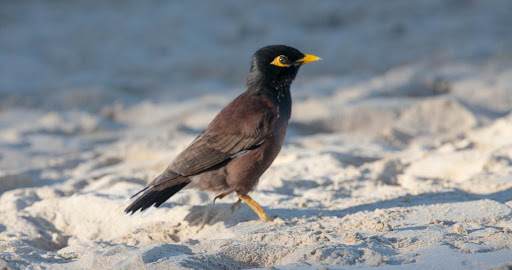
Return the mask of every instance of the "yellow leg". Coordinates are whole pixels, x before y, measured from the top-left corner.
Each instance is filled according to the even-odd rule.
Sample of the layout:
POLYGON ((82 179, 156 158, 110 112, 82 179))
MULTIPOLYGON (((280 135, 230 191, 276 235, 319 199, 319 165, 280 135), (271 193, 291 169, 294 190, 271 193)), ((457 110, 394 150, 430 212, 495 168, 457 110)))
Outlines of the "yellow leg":
POLYGON ((251 207, 251 208, 260 218, 260 220, 265 221, 273 221, 273 219, 269 218, 267 215, 257 202, 253 200, 250 196, 246 195, 239 195, 239 198, 242 200, 251 207))
POLYGON ((230 190, 232 191, 225 192, 215 197, 213 201, 213 204, 215 204, 216 199, 222 199, 226 196, 232 193, 235 190, 230 190))
POLYGON ((242 201, 240 198, 236 203, 231 206, 231 210, 234 211, 235 211, 236 208, 242 201))

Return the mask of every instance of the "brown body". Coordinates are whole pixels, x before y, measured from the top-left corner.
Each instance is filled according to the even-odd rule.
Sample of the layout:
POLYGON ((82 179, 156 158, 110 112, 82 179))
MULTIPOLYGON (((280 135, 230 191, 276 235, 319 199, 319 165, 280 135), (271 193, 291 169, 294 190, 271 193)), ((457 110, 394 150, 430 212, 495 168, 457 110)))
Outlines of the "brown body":
MULTIPOLYGON (((267 135, 262 138, 261 144, 252 150, 250 150, 231 160, 225 165, 209 173, 204 173, 198 176, 200 189, 221 191, 219 192, 235 191, 240 194, 248 194, 256 185, 260 177, 272 163, 277 156, 283 144, 288 123, 288 117, 280 115, 278 110, 270 102, 267 98, 263 97, 240 96, 240 102, 244 102, 244 99, 251 100, 250 106, 241 114, 254 115, 261 115, 255 112, 267 111, 267 114, 262 123, 262 130, 267 135)), ((236 123, 240 120, 232 119, 234 123, 240 124, 242 133, 247 133, 255 123, 259 122, 259 119, 253 118, 247 122, 247 118, 243 117, 239 119, 245 119, 244 123, 236 123)), ((232 113, 229 107, 218 116, 236 115, 236 113, 232 113)), ((234 100, 235 109, 238 100, 234 100)))
POLYGON ((239 194, 247 195, 256 185, 260 177, 272 163, 279 153, 284 141, 290 112, 280 112, 279 108, 270 98, 263 95, 253 95, 246 92, 234 100, 220 112, 202 134, 187 148, 169 166, 162 176, 176 174, 176 178, 172 180, 167 177, 160 177, 154 180, 150 185, 156 185, 163 184, 161 188, 174 185, 180 182, 191 182, 186 188, 196 188, 209 191, 222 192, 235 191, 239 194), (213 157, 205 153, 216 155, 222 153, 228 159, 199 173, 183 177, 183 175, 191 172, 193 167, 200 168, 208 166, 213 157), (230 157, 242 151, 245 151, 234 158, 230 157), (231 130, 227 134, 225 130, 231 130))

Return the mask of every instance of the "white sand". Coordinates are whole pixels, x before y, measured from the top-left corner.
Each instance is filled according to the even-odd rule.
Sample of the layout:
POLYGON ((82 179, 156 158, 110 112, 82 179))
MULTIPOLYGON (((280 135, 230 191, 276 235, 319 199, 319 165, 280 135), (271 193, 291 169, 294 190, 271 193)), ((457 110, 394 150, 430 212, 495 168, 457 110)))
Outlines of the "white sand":
POLYGON ((0 97, 0 268, 99 269, 236 269, 247 268, 302 269, 334 268, 479 269, 512 265, 512 7, 509 1, 424 1, 406 2, 343 2, 268 3, 188 2, 182 4, 130 2, 111 4, 89 4, 85 2, 7 3, 1 8, 0 97), (285 43, 322 57, 325 61, 304 66, 293 86, 294 105, 292 119, 285 146, 252 195, 271 216, 278 216, 273 224, 247 220, 257 217, 246 204, 231 212, 234 194, 212 205, 214 195, 191 190, 180 192, 147 217, 123 217, 124 201, 157 175, 232 98, 242 91, 251 53, 261 45, 285 43))

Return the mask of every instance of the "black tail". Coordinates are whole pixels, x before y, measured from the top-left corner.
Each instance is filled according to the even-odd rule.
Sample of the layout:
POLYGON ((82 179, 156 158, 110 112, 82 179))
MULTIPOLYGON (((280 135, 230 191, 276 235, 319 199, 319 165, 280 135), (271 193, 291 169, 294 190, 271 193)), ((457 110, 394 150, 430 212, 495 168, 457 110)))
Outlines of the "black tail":
POLYGON ((160 186, 147 187, 136 194, 132 198, 144 191, 144 193, 138 198, 129 206, 123 211, 130 215, 134 214, 136 212, 140 209, 140 211, 144 211, 152 206, 158 207, 162 204, 168 199, 189 184, 189 182, 185 182, 160 190, 156 189, 160 186))

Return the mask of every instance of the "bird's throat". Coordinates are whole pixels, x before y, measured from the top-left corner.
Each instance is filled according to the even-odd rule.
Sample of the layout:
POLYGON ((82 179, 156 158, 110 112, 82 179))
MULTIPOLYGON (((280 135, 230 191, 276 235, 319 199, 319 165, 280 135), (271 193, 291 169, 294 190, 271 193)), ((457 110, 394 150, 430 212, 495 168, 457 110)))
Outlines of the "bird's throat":
POLYGON ((255 95, 262 95, 266 97, 270 101, 278 107, 279 111, 279 116, 283 119, 289 119, 291 115, 291 110, 292 102, 290 88, 290 83, 283 85, 274 84, 272 85, 259 84, 256 88, 253 84, 252 88, 248 86, 247 91, 255 95))
POLYGON ((271 102, 278 106, 279 110, 280 117, 283 117, 285 119, 289 119, 291 114, 291 107, 292 103, 290 90, 293 80, 295 76, 285 76, 270 78, 259 72, 255 70, 252 70, 247 80, 247 91, 252 94, 257 95, 263 95, 267 97, 271 102))

